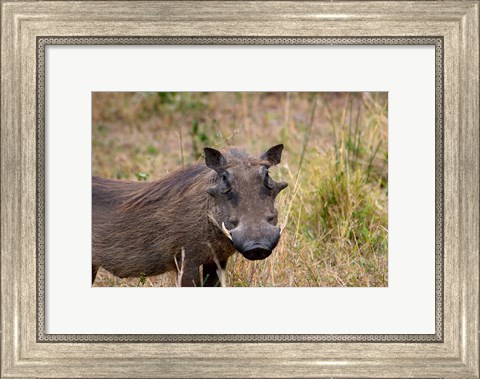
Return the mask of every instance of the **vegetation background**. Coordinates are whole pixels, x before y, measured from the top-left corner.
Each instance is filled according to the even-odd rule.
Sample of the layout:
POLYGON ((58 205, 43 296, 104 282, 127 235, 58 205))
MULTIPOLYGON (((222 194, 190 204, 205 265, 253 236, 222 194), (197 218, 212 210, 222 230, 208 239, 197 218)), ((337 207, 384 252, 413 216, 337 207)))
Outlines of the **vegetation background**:
MULTIPOLYGON (((185 165, 203 162, 203 146, 220 149, 230 145, 240 146, 257 155, 279 142, 285 145, 282 161, 271 173, 275 179, 287 181, 290 185, 279 196, 276 203, 280 214, 279 223, 288 222, 278 246, 268 259, 261 261, 248 261, 238 253, 230 258, 226 272, 226 286, 388 286, 388 97, 386 93, 162 93, 115 93, 97 92, 92 94, 92 175, 127 180, 156 180, 185 165)), ((175 286, 175 273, 149 277, 121 279, 101 269, 93 286, 175 286)))

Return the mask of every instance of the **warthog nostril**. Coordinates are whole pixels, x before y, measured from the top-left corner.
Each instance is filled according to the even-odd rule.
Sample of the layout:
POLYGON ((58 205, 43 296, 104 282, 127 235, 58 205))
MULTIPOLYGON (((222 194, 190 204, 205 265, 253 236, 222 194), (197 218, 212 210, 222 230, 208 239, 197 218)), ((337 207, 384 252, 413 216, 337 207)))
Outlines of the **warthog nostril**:
POLYGON ((274 225, 278 224, 277 223, 277 215, 269 215, 266 217, 266 221, 271 224, 274 225))
POLYGON ((261 260, 266 258, 271 255, 272 251, 266 247, 259 244, 255 244, 250 248, 249 249, 242 252, 242 255, 249 260, 261 260))

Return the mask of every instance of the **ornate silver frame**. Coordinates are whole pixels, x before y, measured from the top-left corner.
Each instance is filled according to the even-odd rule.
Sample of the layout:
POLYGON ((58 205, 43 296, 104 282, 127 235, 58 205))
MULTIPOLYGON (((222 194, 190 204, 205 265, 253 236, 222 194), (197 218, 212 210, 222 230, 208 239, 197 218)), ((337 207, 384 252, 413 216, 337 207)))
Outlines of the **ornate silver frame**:
POLYGON ((389 2, 215 2, 164 1, 70 2, 2 1, 1 122, 1 373, 2 377, 366 377, 424 377, 479 378, 479 135, 479 1, 389 2), (311 43, 372 44, 433 44, 436 50, 436 326, 434 335, 357 335, 343 336, 253 335, 230 336, 46 335, 44 327, 43 260, 44 256, 43 149, 43 51, 48 44, 293 44, 311 43))

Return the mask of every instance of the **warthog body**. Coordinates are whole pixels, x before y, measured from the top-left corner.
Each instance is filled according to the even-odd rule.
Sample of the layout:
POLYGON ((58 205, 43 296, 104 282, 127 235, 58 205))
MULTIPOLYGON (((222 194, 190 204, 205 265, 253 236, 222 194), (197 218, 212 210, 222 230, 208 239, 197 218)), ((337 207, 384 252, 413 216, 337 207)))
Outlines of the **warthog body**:
POLYGON ((258 158, 249 157, 244 151, 232 149, 223 154, 213 149, 205 148, 206 162, 179 170, 160 180, 147 183, 105 179, 93 177, 92 199, 93 203, 93 241, 92 284, 100 266, 120 277, 132 277, 156 275, 181 268, 183 286, 201 285, 212 286, 218 284, 217 267, 225 268, 228 258, 239 250, 247 259, 264 259, 270 254, 278 242, 280 235, 274 203, 275 197, 288 184, 274 182, 268 175, 268 167, 279 163, 283 146, 276 145, 258 158), (204 282, 200 283, 199 267, 203 265, 204 282))

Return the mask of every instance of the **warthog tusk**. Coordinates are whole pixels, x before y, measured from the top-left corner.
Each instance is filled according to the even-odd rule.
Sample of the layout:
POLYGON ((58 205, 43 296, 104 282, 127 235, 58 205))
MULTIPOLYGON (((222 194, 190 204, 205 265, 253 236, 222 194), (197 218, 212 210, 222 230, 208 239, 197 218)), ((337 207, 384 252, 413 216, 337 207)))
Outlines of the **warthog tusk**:
POLYGON ((208 213, 208 217, 213 224, 220 229, 221 229, 224 234, 232 241, 233 241, 230 231, 228 230, 223 221, 221 227, 215 219, 213 215, 209 212, 208 213))
POLYGON ((284 230, 286 226, 287 222, 285 221, 284 223, 279 226, 279 230, 280 236, 284 230))
POLYGON ((222 223, 222 230, 225 235, 231 240, 233 241, 231 235, 230 231, 227 229, 223 221, 222 223))

